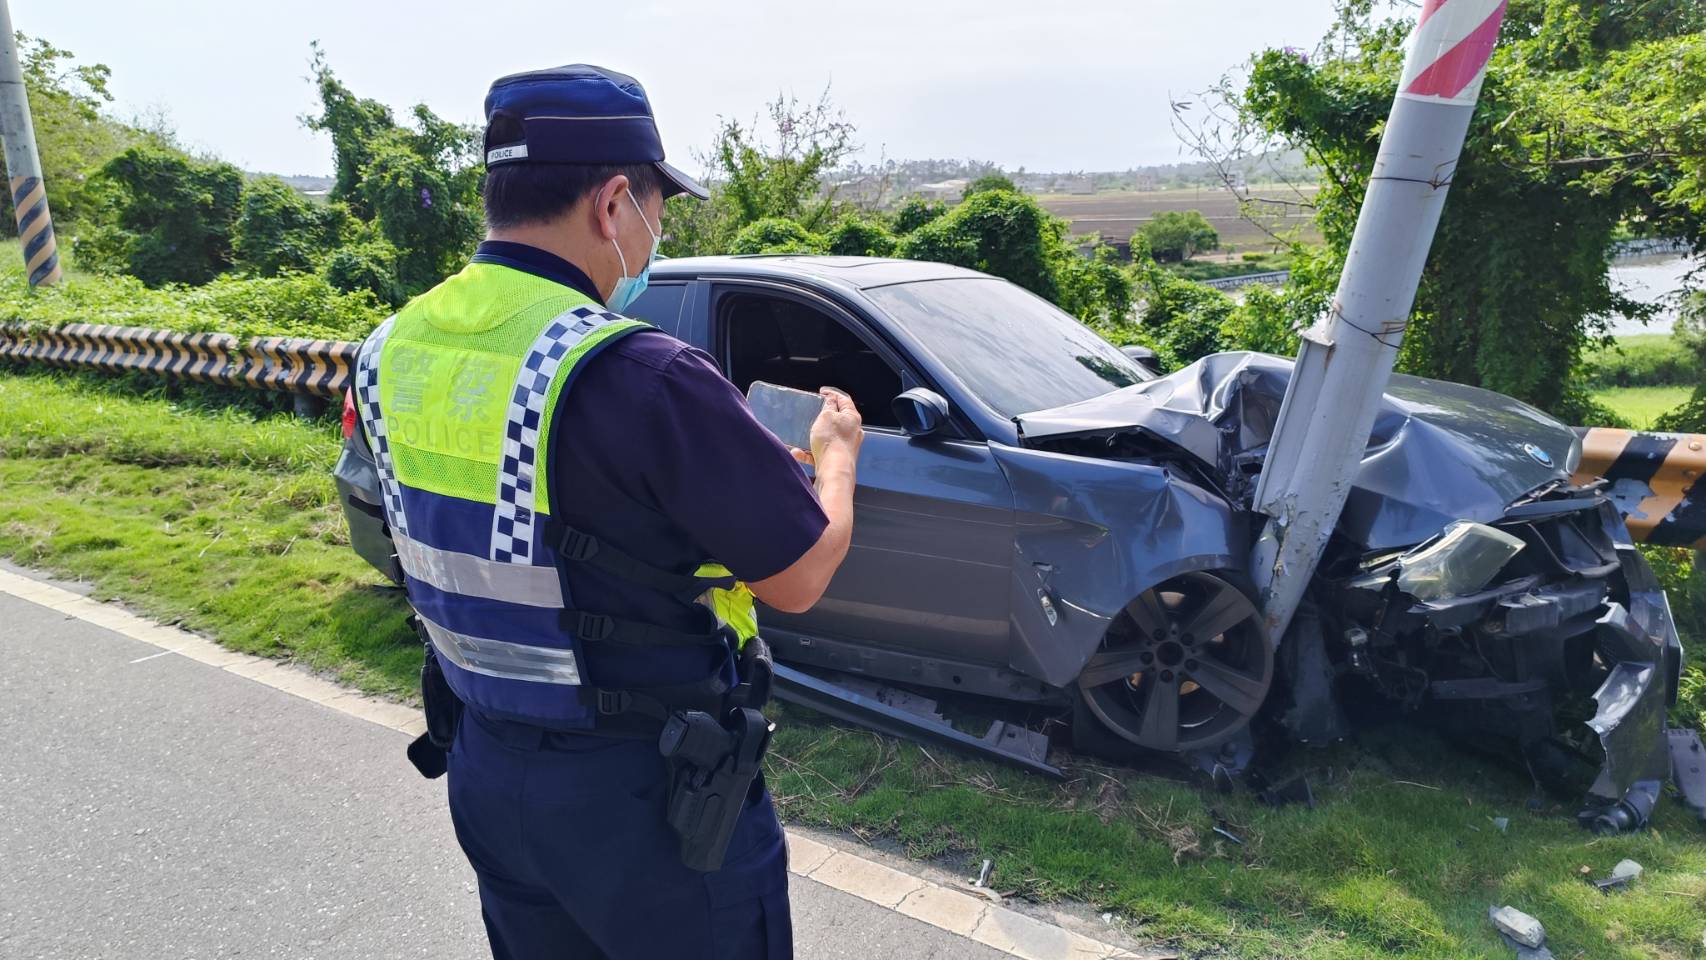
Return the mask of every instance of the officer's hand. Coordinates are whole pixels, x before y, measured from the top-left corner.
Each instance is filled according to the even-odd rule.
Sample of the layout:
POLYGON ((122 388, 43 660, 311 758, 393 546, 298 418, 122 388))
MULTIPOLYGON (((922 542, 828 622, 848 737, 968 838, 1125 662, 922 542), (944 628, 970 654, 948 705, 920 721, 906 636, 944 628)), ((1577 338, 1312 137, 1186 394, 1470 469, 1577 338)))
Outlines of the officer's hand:
POLYGON ((824 398, 824 406, 810 429, 811 461, 820 467, 826 466, 826 458, 845 458, 846 466, 851 467, 855 464, 863 438, 862 419, 851 399, 846 394, 826 386, 819 391, 824 398))

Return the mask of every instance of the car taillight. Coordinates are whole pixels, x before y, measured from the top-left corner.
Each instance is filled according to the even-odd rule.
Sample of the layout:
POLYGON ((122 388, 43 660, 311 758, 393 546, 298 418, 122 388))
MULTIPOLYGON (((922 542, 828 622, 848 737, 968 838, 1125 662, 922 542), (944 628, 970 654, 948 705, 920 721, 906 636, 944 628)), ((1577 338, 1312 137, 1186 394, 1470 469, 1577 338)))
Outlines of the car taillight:
POLYGON ((357 414, 352 390, 346 389, 344 394, 341 420, 343 437, 347 440, 353 437, 355 433, 357 420, 357 414))

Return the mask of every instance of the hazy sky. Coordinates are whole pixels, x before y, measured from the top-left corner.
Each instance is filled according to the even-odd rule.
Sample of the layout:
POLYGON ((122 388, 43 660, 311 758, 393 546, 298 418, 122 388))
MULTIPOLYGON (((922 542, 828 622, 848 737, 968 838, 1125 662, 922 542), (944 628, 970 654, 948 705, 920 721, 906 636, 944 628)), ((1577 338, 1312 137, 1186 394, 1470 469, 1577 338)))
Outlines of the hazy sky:
POLYGON ((310 40, 321 41, 335 70, 359 95, 380 99, 400 111, 420 101, 447 118, 478 122, 486 85, 503 73, 581 60, 635 74, 653 99, 669 156, 691 169, 691 150, 709 142, 719 115, 748 119, 781 90, 812 97, 827 84, 858 130, 864 159, 976 158, 1036 170, 1110 169, 1182 159, 1168 124, 1168 97, 1201 89, 1263 46, 1312 46, 1330 22, 1330 0, 1094 0, 973 3, 887 0, 699 3, 441 2, 178 0, 167 5, 114 0, 10 0, 15 27, 112 67, 116 112, 163 111, 186 143, 252 169, 283 173, 328 173, 330 141, 303 129, 295 118, 315 105, 306 78, 310 40))

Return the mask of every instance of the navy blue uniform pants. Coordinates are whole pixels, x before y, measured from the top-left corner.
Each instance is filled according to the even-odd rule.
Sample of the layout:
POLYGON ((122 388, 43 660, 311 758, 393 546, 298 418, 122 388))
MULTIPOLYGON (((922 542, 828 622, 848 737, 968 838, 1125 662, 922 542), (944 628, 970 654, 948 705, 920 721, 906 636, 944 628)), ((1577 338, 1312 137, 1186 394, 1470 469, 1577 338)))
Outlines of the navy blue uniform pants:
POLYGON ((665 821, 666 770, 654 742, 554 734, 535 727, 485 718, 465 710, 448 765, 449 804, 457 836, 477 875, 486 928, 495 960, 696 960, 773 960, 792 957, 784 839, 767 791, 756 789, 737 826, 723 869, 706 875, 681 864, 677 839, 665 821))

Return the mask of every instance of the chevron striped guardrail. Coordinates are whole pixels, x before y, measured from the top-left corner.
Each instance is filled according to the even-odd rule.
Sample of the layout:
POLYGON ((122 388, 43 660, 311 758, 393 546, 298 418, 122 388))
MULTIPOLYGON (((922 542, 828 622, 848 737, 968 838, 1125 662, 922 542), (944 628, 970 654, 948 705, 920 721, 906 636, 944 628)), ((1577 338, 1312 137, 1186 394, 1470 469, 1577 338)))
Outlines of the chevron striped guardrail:
POLYGON ((336 400, 341 398, 349 381, 359 343, 282 337, 258 337, 245 340, 223 333, 180 333, 146 328, 85 324, 29 329, 19 323, 0 325, 0 357, 70 368, 88 368, 112 371, 138 370, 207 383, 281 391, 336 400))
POLYGON ((1582 439, 1582 460, 1571 481, 1581 484, 1601 477, 1611 482, 1608 492, 1625 514, 1626 523, 1634 539, 1651 544, 1706 549, 1706 435, 1658 433, 1608 428, 1576 428, 1582 439))

